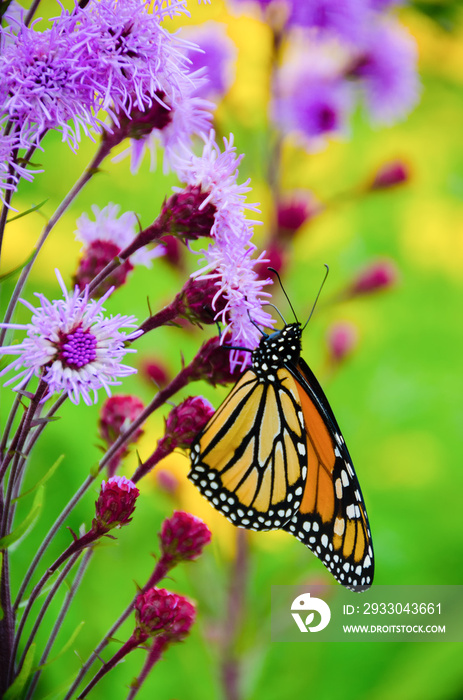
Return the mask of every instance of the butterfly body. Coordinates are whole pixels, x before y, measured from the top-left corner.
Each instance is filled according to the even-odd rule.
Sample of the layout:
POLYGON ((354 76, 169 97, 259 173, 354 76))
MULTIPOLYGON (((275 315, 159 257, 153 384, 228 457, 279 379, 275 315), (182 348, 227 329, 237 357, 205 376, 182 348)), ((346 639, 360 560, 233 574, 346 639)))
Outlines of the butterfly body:
POLYGON ((284 529, 308 546, 340 583, 348 587, 362 590, 369 587, 373 579, 373 555, 369 524, 359 484, 345 443, 331 408, 316 378, 301 357, 301 324, 293 323, 269 335, 264 335, 252 355, 252 367, 245 372, 225 400, 193 443, 191 451, 191 470, 188 476, 212 505, 237 526, 255 530, 284 529))

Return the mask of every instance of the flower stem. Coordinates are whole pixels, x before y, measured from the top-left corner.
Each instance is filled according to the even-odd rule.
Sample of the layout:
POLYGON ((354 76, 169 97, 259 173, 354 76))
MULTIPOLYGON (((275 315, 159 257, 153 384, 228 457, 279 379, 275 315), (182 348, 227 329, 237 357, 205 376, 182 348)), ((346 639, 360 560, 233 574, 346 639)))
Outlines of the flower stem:
POLYGON ((155 638, 142 670, 132 687, 127 697, 127 700, 133 700, 139 691, 154 665, 161 659, 163 653, 169 644, 169 638, 165 635, 161 634, 155 638))
POLYGON ((25 700, 32 700, 33 695, 41 674, 43 667, 47 661, 48 657, 68 610, 81 582, 93 554, 93 550, 89 549, 85 554, 82 560, 71 587, 67 594, 59 615, 55 623, 39 663, 38 668, 32 679, 31 684, 26 695, 25 700))
MULTIPOLYGON (((73 697, 74 693, 90 668, 114 636, 119 628, 132 612, 139 593, 137 594, 109 630, 84 664, 65 697, 63 700, 69 700, 73 697)), ((161 557, 156 566, 152 575, 140 593, 146 592, 150 588, 158 584, 166 575, 169 569, 161 557)))
POLYGON ((9 554, 7 549, 0 552, 1 560, 0 599, 2 614, 0 622, 0 697, 3 697, 6 690, 9 685, 9 678, 10 660, 13 658, 11 653, 14 642, 14 628, 15 618, 13 609, 11 605, 9 569, 9 554))
POLYGON ((90 691, 99 681, 107 673, 113 668, 130 652, 146 640, 147 635, 133 635, 116 653, 108 662, 106 662, 90 682, 78 697, 78 700, 84 699, 90 691))
MULTIPOLYGON (((50 604, 62 583, 76 562, 80 555, 79 551, 69 560, 58 577, 55 583, 51 589, 44 602, 37 617, 32 630, 24 648, 16 673, 17 676, 20 672, 28 651, 36 635, 45 614, 50 604)), ((19 641, 19 636, 17 633, 15 642, 14 653, 12 657, 13 664, 16 653, 19 641)))
POLYGON ((227 616, 224 627, 224 639, 222 653, 222 661, 221 676, 226 700, 240 700, 241 696, 240 687, 240 663, 236 648, 237 641, 240 633, 240 627, 244 616, 246 583, 248 574, 248 533, 242 529, 237 529, 236 536, 236 554, 231 573, 227 616))

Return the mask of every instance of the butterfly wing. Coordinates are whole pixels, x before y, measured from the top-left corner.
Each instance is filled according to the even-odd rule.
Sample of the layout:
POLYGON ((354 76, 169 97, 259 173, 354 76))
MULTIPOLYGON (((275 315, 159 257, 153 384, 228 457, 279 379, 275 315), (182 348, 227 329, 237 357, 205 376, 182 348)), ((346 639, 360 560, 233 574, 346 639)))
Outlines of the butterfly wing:
POLYGON ((271 381, 260 379, 252 369, 246 372, 193 443, 191 451, 192 465, 188 477, 206 498, 235 525, 257 530, 279 529, 296 513, 301 503, 307 471, 306 437, 295 383, 287 369, 280 368, 271 381))
POLYGON ((373 583, 374 561, 369 523, 359 483, 347 448, 338 425, 324 393, 315 377, 305 362, 300 358, 298 364, 288 366, 295 382, 303 415, 307 449, 307 477, 303 496, 299 509, 283 527, 310 548, 343 586, 367 589, 373 583))

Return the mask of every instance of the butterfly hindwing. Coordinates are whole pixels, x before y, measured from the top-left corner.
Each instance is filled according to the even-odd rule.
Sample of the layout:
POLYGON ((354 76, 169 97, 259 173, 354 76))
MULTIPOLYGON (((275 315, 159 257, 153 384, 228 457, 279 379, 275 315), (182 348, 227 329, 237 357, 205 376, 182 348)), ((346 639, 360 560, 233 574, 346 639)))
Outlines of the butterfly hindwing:
POLYGON ((193 481, 203 495, 235 525, 258 530, 278 529, 293 516, 300 504, 306 476, 305 447, 306 440, 294 382, 286 369, 280 369, 273 383, 261 381, 251 369, 246 372, 194 442, 191 452, 192 466, 188 478, 193 481))
POLYGON ((258 530, 285 529, 310 548, 342 585, 359 590, 368 588, 372 584, 374 564, 370 530, 364 502, 351 459, 335 417, 320 385, 307 365, 300 357, 301 326, 297 322, 262 338, 252 357, 252 369, 247 370, 192 445, 189 478, 212 505, 237 526, 258 530))
POLYGON ((305 543, 331 572, 339 582, 348 587, 368 588, 373 580, 374 564, 369 523, 359 483, 348 451, 342 435, 325 395, 313 374, 301 359, 293 371, 300 396, 307 438, 308 465, 307 478, 303 497, 299 510, 283 528, 305 543))

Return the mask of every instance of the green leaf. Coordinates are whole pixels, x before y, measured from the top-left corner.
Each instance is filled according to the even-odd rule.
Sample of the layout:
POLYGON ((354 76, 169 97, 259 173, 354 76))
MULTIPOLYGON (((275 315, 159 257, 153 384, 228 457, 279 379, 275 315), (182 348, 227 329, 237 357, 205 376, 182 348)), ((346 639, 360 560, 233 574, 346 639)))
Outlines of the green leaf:
POLYGON ((7 690, 3 697, 3 700, 19 700, 24 697, 26 686, 27 683, 32 671, 33 664, 36 648, 36 644, 32 643, 27 653, 22 667, 18 675, 12 684, 7 690))
POLYGON ((18 273, 30 262, 36 253, 35 248, 25 261, 16 267, 0 276, 0 284, 2 283, 11 277, 15 276, 18 273))
POLYGON ((7 220, 6 224, 18 219, 40 209, 48 200, 48 198, 37 205, 7 220))
POLYGON ((0 539, 0 549, 7 549, 15 542, 19 540, 27 531, 31 527, 38 516, 43 505, 44 486, 39 486, 37 493, 35 497, 31 510, 23 522, 9 534, 0 539))
POLYGON ((64 455, 61 455, 50 468, 45 474, 32 488, 27 491, 23 493, 17 498, 12 501, 16 502, 28 495, 32 493, 38 488, 44 485, 54 473, 64 458, 64 455))

